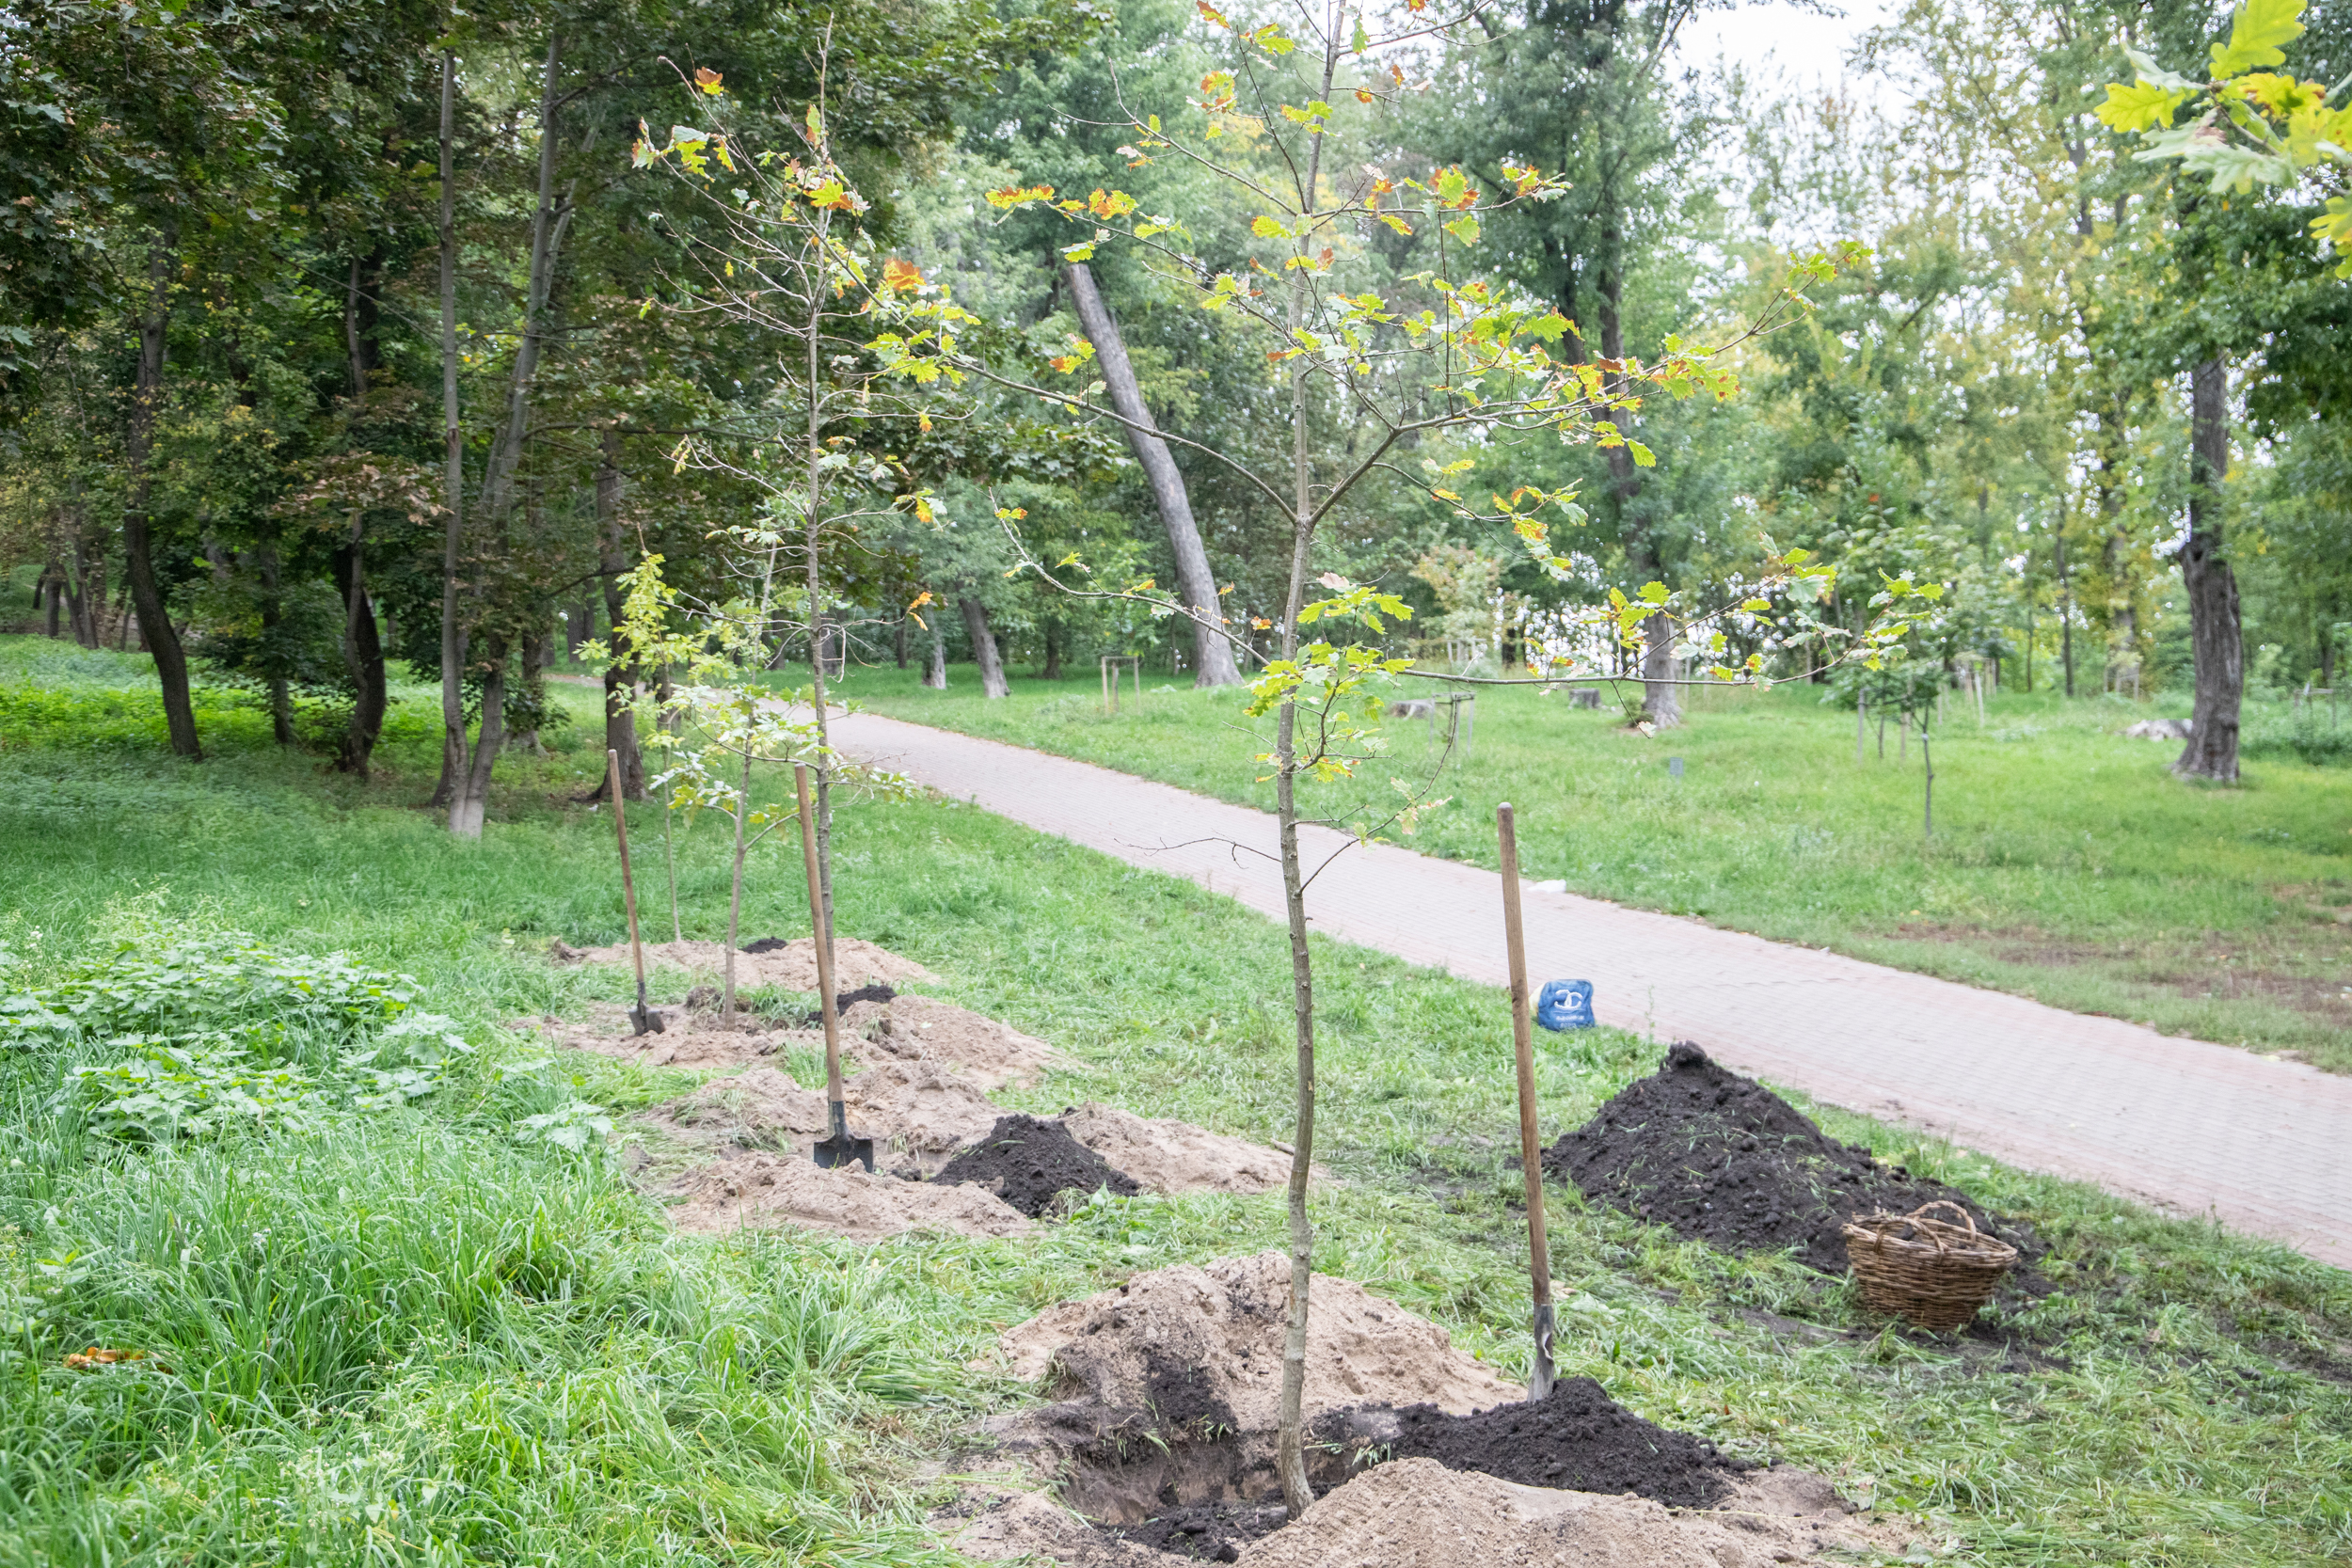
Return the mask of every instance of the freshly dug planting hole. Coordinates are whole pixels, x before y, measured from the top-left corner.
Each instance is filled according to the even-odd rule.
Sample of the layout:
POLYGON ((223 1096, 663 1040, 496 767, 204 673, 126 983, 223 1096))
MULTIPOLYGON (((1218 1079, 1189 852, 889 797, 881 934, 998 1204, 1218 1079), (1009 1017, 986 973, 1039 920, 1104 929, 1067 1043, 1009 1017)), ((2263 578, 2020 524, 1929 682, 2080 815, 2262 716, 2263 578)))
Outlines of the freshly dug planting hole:
MULTIPOLYGON (((1279 1495, 1274 1463, 1289 1265, 1285 1253, 1273 1249, 1255 1256, 1152 1271, 1084 1301, 1057 1305, 999 1338, 1012 1375, 1043 1381, 1047 1404, 988 1423, 1009 1449, 1057 1482, 1064 1500, 1089 1517, 1115 1526, 1136 1526, 1173 1509, 1206 1503, 1255 1503, 1279 1495)), ((1463 1414, 1516 1397, 1517 1389, 1451 1345, 1445 1331, 1344 1280, 1317 1275, 1312 1283, 1304 1407, 1309 1418, 1366 1402, 1426 1403, 1463 1414)), ((1311 1456, 1323 1486, 1345 1480, 1349 1459, 1338 1449, 1311 1456)))
POLYGON ((1967 1207, 1979 1227, 2021 1248, 2021 1273, 2046 1249, 2022 1222, 1999 1221, 1957 1189, 1879 1164, 1863 1146, 1836 1144, 1787 1101, 1756 1083, 1717 1065, 1693 1043, 1677 1042, 1657 1073, 1629 1085, 1605 1104, 1586 1125, 1563 1136, 1542 1155, 1547 1172, 1571 1180, 1591 1199, 1724 1250, 1750 1253, 1794 1249, 1801 1261, 1825 1273, 1842 1273, 1849 1264, 1841 1227, 1851 1215, 1882 1210, 1904 1212, 1939 1198, 1967 1207))
POLYGON ((1424 1403, 1398 1409, 1366 1405, 1327 1417, 1312 1428, 1316 1442, 1341 1446, 1350 1453, 1430 1458, 1454 1470, 1478 1472, 1524 1485, 1613 1495, 1630 1493, 1677 1508, 1709 1508, 1727 1495, 1743 1465, 1724 1456, 1706 1439, 1657 1426, 1617 1404, 1593 1378, 1578 1377, 1558 1382, 1545 1401, 1505 1402, 1465 1418, 1424 1403))
POLYGON ((982 1139, 954 1157, 932 1178, 937 1184, 972 1183, 995 1194, 1012 1208, 1032 1218, 1043 1217, 1064 1193, 1075 1193, 1082 1197, 1105 1189, 1117 1196, 1135 1196, 1142 1190, 1134 1180, 1106 1164, 1100 1155, 1076 1141, 1061 1124, 1019 1113, 1001 1117, 982 1139))

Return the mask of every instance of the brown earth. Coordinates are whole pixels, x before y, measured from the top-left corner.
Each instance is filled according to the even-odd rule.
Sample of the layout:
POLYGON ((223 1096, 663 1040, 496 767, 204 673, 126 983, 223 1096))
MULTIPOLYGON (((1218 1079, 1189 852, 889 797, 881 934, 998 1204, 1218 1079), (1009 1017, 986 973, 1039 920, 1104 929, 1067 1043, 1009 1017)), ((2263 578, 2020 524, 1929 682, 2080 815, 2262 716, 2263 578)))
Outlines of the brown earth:
POLYGON ((901 994, 887 1003, 860 1002, 841 1015, 845 1036, 862 1039, 861 1055, 868 1061, 891 1060, 930 1065, 968 1077, 984 1091, 1034 1083, 1042 1071, 1061 1059, 1050 1045, 968 1009, 932 998, 901 994))
POLYGON ((668 1211, 672 1225, 683 1231, 705 1233, 790 1226, 831 1232, 860 1242, 873 1242, 916 1228, 982 1237, 1010 1237, 1029 1229, 1032 1222, 986 1192, 969 1185, 942 1186, 850 1168, 819 1169, 804 1154, 738 1150, 677 1178, 666 1190, 678 1200, 668 1211))
POLYGON ((1148 1118, 1094 1101, 1065 1111, 1060 1119, 1072 1135, 1150 1192, 1171 1194, 1195 1191, 1218 1191, 1249 1195, 1283 1186, 1289 1178, 1290 1157, 1248 1140, 1214 1133, 1179 1120, 1148 1118))
POLYGON ((633 1035, 626 1007, 612 1003, 591 1003, 583 1020, 568 1021, 550 1016, 514 1021, 511 1027, 534 1033, 551 1042, 642 1065, 690 1068, 742 1067, 781 1060, 791 1047, 823 1051, 822 1034, 776 1027, 752 1015, 740 1016, 735 1024, 722 1024, 715 1012, 675 1006, 653 1008, 664 1025, 659 1032, 633 1035))
MULTIPOLYGON (((1279 1490, 1273 1466, 1289 1263, 1281 1251, 1153 1271, 1086 1300, 1057 1305, 999 1337, 1000 1357, 1015 1378, 1043 1381, 1047 1404, 989 1423, 1008 1451, 1044 1475, 1059 1474, 1063 1498, 1092 1517, 1115 1524, 1135 1524, 1163 1504, 1257 1498, 1279 1490)), ((1520 1390, 1453 1346, 1445 1331, 1348 1281, 1318 1276, 1313 1281, 1304 1403, 1308 1418, 1364 1402, 1431 1403, 1459 1414, 1518 1397, 1520 1390)))
MULTIPOLYGON (((845 1111, 852 1133, 876 1140, 877 1164, 894 1170, 913 1168, 931 1175, 961 1148, 985 1135, 1002 1113, 972 1083, 926 1065, 890 1061, 866 1070, 844 1082, 845 1111)), ((788 1073, 765 1065, 706 1083, 692 1092, 646 1112, 645 1118, 689 1145, 806 1152, 828 1130, 823 1088, 803 1088, 788 1073)))
POLYGON ((1170 1534, 1170 1550, 1153 1550, 1101 1529, 1034 1492, 1003 1497, 957 1531, 954 1547, 979 1560, 1005 1560, 1027 1554, 1073 1568, 1165 1568, 1198 1560, 1238 1562, 1245 1568, 1755 1568, 1812 1559, 1824 1552, 1903 1551, 1917 1534, 1899 1522, 1853 1516, 1821 1477, 1787 1469, 1761 1472, 1715 1510, 1675 1512, 1647 1499, 1529 1487, 1475 1473, 1452 1471, 1428 1459, 1403 1459, 1376 1465, 1322 1496, 1299 1520, 1261 1535, 1207 1542, 1170 1534))
MULTIPOLYGON (((764 952, 737 951, 736 979, 739 990, 771 987, 813 994, 818 989, 813 938, 799 938, 764 952)), ((834 957, 835 988, 847 990, 871 984, 935 981, 937 977, 918 963, 862 940, 835 937, 834 957)), ((698 975, 721 976, 723 973, 727 950, 723 942, 691 940, 644 944, 644 953, 648 974, 658 967, 680 969, 698 975)), ((600 947, 579 950, 558 941, 550 946, 550 959, 560 963, 583 962, 628 967, 633 963, 629 944, 625 941, 600 947)))

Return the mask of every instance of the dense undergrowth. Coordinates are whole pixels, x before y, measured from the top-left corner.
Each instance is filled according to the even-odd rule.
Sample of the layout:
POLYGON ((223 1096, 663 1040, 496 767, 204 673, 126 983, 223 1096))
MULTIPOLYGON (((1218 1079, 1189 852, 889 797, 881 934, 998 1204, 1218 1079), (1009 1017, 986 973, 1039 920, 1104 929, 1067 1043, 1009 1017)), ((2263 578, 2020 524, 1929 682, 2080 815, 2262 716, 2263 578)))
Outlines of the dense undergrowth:
MULTIPOLYGON (((2335 736, 2352 745, 2352 711, 2334 728, 2323 704, 2296 716, 2280 702, 2249 705, 2245 784, 2233 789, 2185 784, 2167 771, 2181 744, 2125 736, 2126 726, 2155 714, 2185 714, 2186 704, 2006 693, 1977 709, 1956 695, 1933 730, 1933 837, 1927 837, 1920 747, 1871 726, 1857 757, 1855 713, 1822 705, 1820 687, 1786 686, 1768 693, 1697 689, 1687 727, 1644 738, 1614 710, 1572 709, 1565 695, 1485 689, 1465 745, 1449 758, 1422 720, 1390 721, 1387 752, 1350 784, 1309 789, 1306 810, 1386 816, 1398 803, 1391 780, 1427 781, 1452 803, 1422 817, 1409 847, 1492 867, 1494 804, 1516 804, 1524 874, 1592 895, 2229 1044, 2296 1052, 2335 1071, 2352 1067, 2352 773, 2312 764, 2335 736)), ((841 689, 880 712, 1038 748, 1270 810, 1273 787, 1254 763, 1269 721, 1243 718, 1243 693, 1163 686, 1107 716, 1094 684, 1015 680, 1011 698, 988 703, 961 667, 942 693, 889 668, 850 671, 841 689)))
MULTIPOLYGON (((1279 1202, 1212 1196, 1104 1201, 1019 1244, 917 1238, 866 1249, 802 1235, 677 1238, 597 1141, 544 1135, 667 1099, 692 1075, 545 1053, 500 1022, 621 995, 618 973, 549 967, 547 940, 609 941, 621 927, 605 816, 566 803, 593 766, 583 751, 519 760, 480 846, 454 845, 413 809, 431 783, 429 752, 395 747, 373 786, 232 732, 196 768, 127 745, 111 752, 28 745, 0 720, 1 992, 14 999, 0 1075, 0 1563, 944 1563, 921 1522, 975 1418, 1020 1392, 966 1366, 1000 1326, 1136 1270, 1279 1244, 1279 1202), (306 1076, 301 1114, 113 1122, 76 1069, 127 1061, 124 1037, 221 1034, 306 1076), (425 1073, 386 1093, 373 1075, 395 1062, 425 1073), (135 1357, 70 1365, 95 1347, 135 1357)), ((1828 1127, 2030 1219, 2049 1242, 2057 1293, 1958 1342, 1888 1332, 1859 1313, 1848 1288, 1780 1259, 1731 1259, 1552 1191, 1563 1370, 1748 1459, 1785 1458, 1830 1472, 1851 1496, 1930 1513, 1961 1562, 2198 1565, 2317 1562, 2352 1554, 2352 1281, 2316 1263, 1833 1113, 1828 1127)), ((839 890, 843 929, 921 958, 957 999, 1055 1041, 1074 1064, 1012 1102, 1041 1112, 1091 1097, 1256 1137, 1279 1136, 1288 1105, 1286 957, 1274 928, 1227 901, 942 801, 844 813, 839 890)), ((1323 1266, 1391 1294, 1516 1370, 1524 1327, 1506 1022, 1500 995, 1368 952, 1318 942, 1328 1182, 1315 1196, 1323 1266)), ((1538 1080, 1549 1137, 1656 1062, 1658 1044, 1598 1030, 1546 1044, 1538 1080)), ((682 918, 691 936, 724 928, 724 857, 707 822, 682 839, 682 918)), ((747 919, 755 935, 804 929, 793 860, 756 860, 747 919)))

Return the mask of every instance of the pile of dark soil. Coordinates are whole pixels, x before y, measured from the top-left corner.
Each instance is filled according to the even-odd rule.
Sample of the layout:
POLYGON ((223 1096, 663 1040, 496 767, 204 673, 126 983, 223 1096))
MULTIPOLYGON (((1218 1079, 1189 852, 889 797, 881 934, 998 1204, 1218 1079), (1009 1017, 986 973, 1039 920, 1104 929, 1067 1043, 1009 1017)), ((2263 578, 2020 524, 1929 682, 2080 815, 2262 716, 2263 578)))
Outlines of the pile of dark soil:
POLYGON ((988 1135, 958 1154, 932 1180, 939 1183, 972 1182, 996 1194, 1007 1204, 1031 1218, 1042 1217, 1065 1191, 1086 1196, 1105 1188, 1116 1196, 1137 1196, 1140 1185, 1075 1139, 1061 1123, 1015 1113, 999 1118, 988 1135))
POLYGON ((757 955, 785 950, 790 946, 790 939, 771 936, 744 943, 739 950, 749 954, 757 955))
POLYGON ((1794 1249, 1801 1261, 1826 1273, 1843 1273, 1848 1263, 1841 1226, 1855 1214, 1880 1211, 1906 1212, 1938 1198, 1963 1204, 1980 1227, 2019 1247, 2023 1258, 2011 1279, 2024 1285, 2045 1248, 2024 1223, 1997 1218, 1956 1189, 1879 1163, 1864 1146, 1836 1144, 1792 1106, 1758 1084, 1722 1068, 1693 1043, 1677 1042, 1657 1073, 1628 1085, 1582 1127, 1561 1137, 1542 1157, 1547 1172, 1572 1180, 1589 1198, 1728 1251, 1755 1253, 1794 1249))
MULTIPOLYGON (((886 983, 874 983, 855 990, 837 993, 835 1000, 836 1018, 845 1015, 853 1005, 869 1002, 887 1006, 898 995, 894 986, 886 983)), ((801 1021, 803 1027, 821 1027, 822 1010, 809 1010, 801 1021)))
POLYGON ((1661 1427, 1621 1407, 1590 1377, 1559 1381, 1545 1401, 1504 1403, 1467 1416, 1452 1415, 1431 1404, 1356 1407, 1318 1421, 1313 1435, 1322 1443, 1384 1450, 1387 1457, 1432 1459, 1451 1469, 1481 1473, 1523 1485, 1613 1495, 1632 1493, 1674 1508, 1708 1508, 1723 1499, 1746 1465, 1724 1455, 1704 1438, 1661 1427))
POLYGON ((1184 1560, 1229 1563, 1238 1561, 1242 1547, 1282 1528, 1288 1520, 1286 1506, 1279 1499, 1271 1503, 1209 1502, 1172 1509, 1138 1524, 1108 1529, 1108 1535, 1184 1560))

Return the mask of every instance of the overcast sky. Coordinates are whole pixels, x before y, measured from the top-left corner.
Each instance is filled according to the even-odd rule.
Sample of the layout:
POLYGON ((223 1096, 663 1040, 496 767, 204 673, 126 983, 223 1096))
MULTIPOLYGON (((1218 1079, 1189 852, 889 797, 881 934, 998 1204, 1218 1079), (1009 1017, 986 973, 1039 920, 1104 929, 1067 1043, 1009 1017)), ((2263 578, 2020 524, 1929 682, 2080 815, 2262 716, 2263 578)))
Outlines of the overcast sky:
MULTIPOLYGON (((1744 5, 1732 9, 1702 13, 1684 25, 1677 36, 1677 56, 1686 65, 1704 68, 1718 58, 1744 67, 1759 86, 1779 75, 1794 89, 1813 89, 1836 85, 1844 75, 1843 59, 1854 41, 1892 8, 1879 0, 1830 0, 1844 15, 1827 16, 1783 4, 1744 5)), ((1875 99, 1886 91, 1883 83, 1853 81, 1850 86, 1875 99)))

